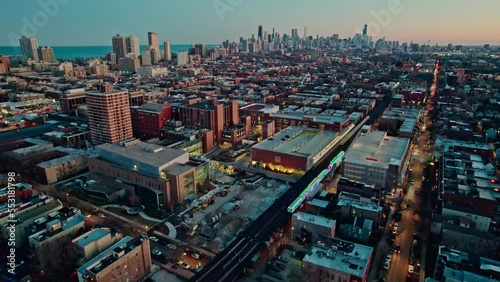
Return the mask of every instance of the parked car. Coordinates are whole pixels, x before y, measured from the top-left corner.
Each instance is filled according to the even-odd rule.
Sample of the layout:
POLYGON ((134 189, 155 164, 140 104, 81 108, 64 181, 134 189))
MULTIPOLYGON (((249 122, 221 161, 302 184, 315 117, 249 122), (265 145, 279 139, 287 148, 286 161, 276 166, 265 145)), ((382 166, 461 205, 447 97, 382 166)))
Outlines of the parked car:
POLYGON ((284 263, 288 262, 288 259, 287 258, 282 256, 278 256, 277 259, 278 260, 282 262, 286 262, 284 263))
POLYGON ((152 241, 157 242, 159 241, 157 237, 153 236, 151 236, 148 238, 152 241))
POLYGON ((408 273, 413 274, 414 270, 414 266, 413 265, 409 265, 408 268, 408 273))
POLYGON ((276 266, 277 265, 271 264, 269 267, 270 269, 277 272, 281 272, 281 269, 276 266))
POLYGON ((156 249, 152 251, 153 256, 154 255, 157 255, 158 256, 162 254, 160 250, 156 249))
POLYGON ((178 265, 183 268, 189 270, 190 268, 191 267, 187 264, 181 261, 179 261, 178 265))
POLYGON ((200 259, 200 254, 196 253, 191 253, 191 257, 195 258, 196 259, 200 259))
POLYGON ((383 270, 388 270, 390 266, 390 264, 387 260, 384 264, 383 268, 385 269, 383 270))
POLYGON ((392 254, 388 254, 386 257, 386 262, 390 262, 392 258, 392 254))
POLYGON ((282 270, 285 270, 286 268, 286 266, 284 264, 276 262, 277 263, 274 263, 275 266, 282 270))
POLYGON ((174 250, 178 247, 177 246, 173 244, 167 244, 167 247, 174 250))

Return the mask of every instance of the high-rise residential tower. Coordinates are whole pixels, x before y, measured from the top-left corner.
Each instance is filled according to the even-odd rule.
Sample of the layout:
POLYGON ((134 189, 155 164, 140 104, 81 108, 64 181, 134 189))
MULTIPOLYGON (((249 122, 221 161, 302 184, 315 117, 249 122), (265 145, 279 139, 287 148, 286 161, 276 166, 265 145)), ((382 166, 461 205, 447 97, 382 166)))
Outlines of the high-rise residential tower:
POLYGON ((38 43, 36 38, 32 37, 27 38, 29 37, 22 36, 19 40, 23 56, 35 60, 39 60, 38 51, 37 52, 38 47, 38 43))
POLYGON ((86 92, 86 101, 88 108, 88 118, 91 137, 93 145, 97 145, 105 143, 113 143, 134 138, 133 137, 129 96, 127 91, 114 91, 112 85, 103 85, 100 92, 86 92))
POLYGON ((125 37, 118 34, 112 37, 113 54, 114 52, 116 55, 117 60, 124 57, 127 53, 127 46, 126 37, 125 37))
POLYGON ((39 59, 43 61, 48 63, 52 63, 55 62, 55 58, 54 51, 51 47, 46 46, 42 47, 42 46, 38 48, 38 53, 39 59))
POLYGON ((263 39, 263 26, 261 25, 259 25, 258 30, 258 39, 262 39, 261 40, 263 39))
POLYGON ((127 53, 131 53, 137 56, 141 55, 140 54, 140 51, 139 38, 133 34, 126 38, 127 53))
POLYGON ((167 42, 164 42, 164 59, 168 61, 172 60, 171 59, 171 45, 169 41, 165 41, 167 42))
POLYGON ((151 46, 151 49, 154 49, 158 51, 160 50, 159 45, 158 33, 156 32, 148 32, 148 45, 151 46))

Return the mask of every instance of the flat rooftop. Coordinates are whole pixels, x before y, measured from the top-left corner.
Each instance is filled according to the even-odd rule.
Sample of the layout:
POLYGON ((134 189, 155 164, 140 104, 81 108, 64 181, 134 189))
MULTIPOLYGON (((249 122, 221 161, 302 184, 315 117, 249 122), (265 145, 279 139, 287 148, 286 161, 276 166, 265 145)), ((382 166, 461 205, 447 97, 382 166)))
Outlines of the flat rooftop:
POLYGON ((365 202, 355 201, 357 200, 340 199, 336 205, 340 207, 345 206, 349 206, 354 207, 358 209, 363 210, 375 212, 380 212, 382 211, 382 207, 371 203, 365 202))
POLYGON ((78 238, 77 239, 74 243, 79 246, 83 248, 89 244, 102 238, 109 234, 110 234, 110 232, 100 228, 98 228, 90 231, 84 234, 78 238))
POLYGON ((110 255, 112 255, 114 249, 119 248, 126 246, 129 242, 133 240, 133 238, 128 236, 126 236, 126 237, 119 241, 100 253, 92 259, 90 260, 86 263, 81 266, 77 271, 85 276, 86 274, 87 269, 91 270, 90 269, 99 264, 99 262, 110 255))
POLYGON ((303 258, 303 262, 305 262, 321 266, 360 277, 363 277, 368 270, 369 263, 371 259, 373 249, 374 248, 334 238, 324 242, 326 246, 332 246, 328 248, 313 246, 308 254, 303 258))
POLYGON ((456 140, 452 139, 448 139, 444 137, 440 136, 439 136, 437 137, 436 138, 435 145, 438 147, 442 146, 447 147, 454 146, 468 148, 486 150, 490 150, 489 146, 485 143, 484 142, 464 141, 456 140))
POLYGON ((410 140, 407 138, 403 138, 388 136, 386 132, 378 131, 374 131, 367 134, 359 136, 345 155, 345 162, 357 164, 365 166, 370 166, 388 168, 390 164, 396 165, 400 165, 404 157, 409 146, 410 140))
POLYGON ((330 229, 334 227, 336 223, 336 221, 335 220, 326 218, 321 216, 314 215, 302 212, 295 212, 297 213, 293 214, 293 218, 299 221, 306 222, 310 222, 315 224, 316 225, 322 226, 330 229))
POLYGON ((138 140, 128 142, 127 145, 122 145, 118 142, 113 144, 108 143, 97 146, 96 150, 100 158, 115 164, 134 169, 140 172, 144 172, 150 169, 154 169, 155 171, 149 171, 156 176, 159 176, 160 171, 168 166, 178 162, 184 163, 189 160, 188 153, 184 151, 142 142, 138 140))
POLYGON ((81 156, 86 156, 86 152, 84 151, 71 148, 59 147, 55 147, 57 148, 50 149, 48 150, 58 151, 69 155, 67 155, 37 164, 36 166, 43 168, 48 168, 61 165, 65 163, 68 163, 77 158, 81 156))
POLYGON ((286 128, 271 138, 269 138, 260 143, 252 147, 261 150, 271 151, 300 156, 307 157, 316 155, 318 153, 337 137, 338 133, 331 131, 324 131, 321 135, 319 129, 315 129, 299 127, 291 127, 286 128))

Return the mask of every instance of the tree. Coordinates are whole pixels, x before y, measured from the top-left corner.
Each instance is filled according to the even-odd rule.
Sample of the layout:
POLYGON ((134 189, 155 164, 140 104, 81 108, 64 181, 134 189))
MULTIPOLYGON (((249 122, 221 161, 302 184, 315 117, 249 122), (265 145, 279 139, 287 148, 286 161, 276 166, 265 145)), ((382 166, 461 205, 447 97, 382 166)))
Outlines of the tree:
POLYGON ((129 202, 134 206, 138 204, 139 204, 140 200, 139 195, 138 197, 135 193, 131 193, 131 194, 128 198, 129 202))

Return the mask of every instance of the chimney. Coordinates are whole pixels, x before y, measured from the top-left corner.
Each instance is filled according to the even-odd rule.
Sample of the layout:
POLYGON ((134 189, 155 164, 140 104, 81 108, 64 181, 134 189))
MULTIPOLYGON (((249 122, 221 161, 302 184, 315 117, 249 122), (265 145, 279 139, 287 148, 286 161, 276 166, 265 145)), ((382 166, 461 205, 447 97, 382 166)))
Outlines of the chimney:
POLYGON ((101 88, 101 92, 104 93, 109 93, 113 92, 113 87, 112 85, 106 84, 107 85, 102 85, 101 88))

